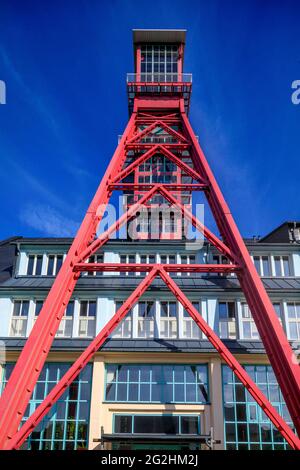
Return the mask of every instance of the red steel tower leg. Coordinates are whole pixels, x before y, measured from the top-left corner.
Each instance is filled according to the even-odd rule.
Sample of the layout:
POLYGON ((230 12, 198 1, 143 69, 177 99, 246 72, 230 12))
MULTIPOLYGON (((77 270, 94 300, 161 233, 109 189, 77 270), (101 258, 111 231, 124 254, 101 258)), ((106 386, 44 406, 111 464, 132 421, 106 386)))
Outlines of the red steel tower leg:
POLYGON ((100 185, 91 203, 65 260, 54 282, 36 322, 15 366, 0 400, 0 449, 4 448, 6 443, 16 433, 38 378, 49 352, 62 317, 76 284, 79 274, 73 272, 73 267, 78 256, 94 239, 97 228, 111 194, 108 185, 122 169, 126 155, 124 149, 126 139, 130 138, 135 128, 135 113, 133 113, 125 130, 124 134, 108 167, 100 185))
POLYGON ((182 101, 181 106, 181 112, 185 133, 192 141, 193 155, 193 160, 195 167, 205 178, 209 186, 206 192, 209 204, 223 239, 239 260, 241 270, 238 274, 239 281, 251 311, 260 336, 277 379, 292 419, 299 435, 300 435, 300 368, 295 355, 289 343, 261 280, 255 268, 248 251, 236 225, 232 215, 193 131, 184 110, 184 106, 182 101))

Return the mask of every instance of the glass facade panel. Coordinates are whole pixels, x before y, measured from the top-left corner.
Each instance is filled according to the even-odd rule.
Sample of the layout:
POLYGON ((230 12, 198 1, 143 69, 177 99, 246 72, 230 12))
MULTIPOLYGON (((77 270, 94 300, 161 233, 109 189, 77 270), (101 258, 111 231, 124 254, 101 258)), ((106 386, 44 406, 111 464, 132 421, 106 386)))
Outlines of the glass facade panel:
POLYGON ((116 414, 114 417, 114 421, 113 425, 114 433, 146 434, 173 435, 187 434, 194 435, 200 434, 200 417, 197 415, 122 415, 116 414))
MULTIPOLYGON (((272 450, 279 449, 283 450, 288 448, 288 444, 283 438, 245 388, 239 381, 228 366, 222 366, 223 392, 224 416, 225 449, 259 449, 263 450, 268 448, 272 450)), ((267 397, 272 404, 293 429, 293 425, 289 415, 273 371, 270 365, 246 365, 245 369, 261 390, 267 397)))
POLYGON ((208 376, 207 365, 120 365, 108 364, 106 367, 106 380, 105 401, 127 402, 176 403, 206 403, 209 401, 208 386, 208 376))
MULTIPOLYGON (((75 381, 71 384, 63 395, 51 409, 41 422, 30 435, 22 447, 22 449, 35 450, 61 450, 87 448, 89 413, 92 373, 92 365, 88 364, 75 381)), ((38 381, 34 390, 33 395, 22 422, 25 422, 29 415, 31 415, 49 392, 65 373, 71 365, 67 363, 46 363, 41 373, 38 381)), ((13 368, 13 364, 8 364, 4 367, 1 386, 1 391, 3 390, 13 368)))

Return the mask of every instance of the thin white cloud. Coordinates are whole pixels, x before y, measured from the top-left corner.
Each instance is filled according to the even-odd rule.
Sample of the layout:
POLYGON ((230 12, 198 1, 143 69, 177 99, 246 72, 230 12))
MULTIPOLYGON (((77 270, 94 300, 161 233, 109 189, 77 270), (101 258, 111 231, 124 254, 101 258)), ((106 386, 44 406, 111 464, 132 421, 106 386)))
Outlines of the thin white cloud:
POLYGON ((71 219, 69 219, 60 214, 58 211, 47 205, 41 205, 28 204, 22 211, 20 214, 21 221, 30 227, 41 232, 42 235, 61 237, 74 237, 79 226, 79 223, 71 219))

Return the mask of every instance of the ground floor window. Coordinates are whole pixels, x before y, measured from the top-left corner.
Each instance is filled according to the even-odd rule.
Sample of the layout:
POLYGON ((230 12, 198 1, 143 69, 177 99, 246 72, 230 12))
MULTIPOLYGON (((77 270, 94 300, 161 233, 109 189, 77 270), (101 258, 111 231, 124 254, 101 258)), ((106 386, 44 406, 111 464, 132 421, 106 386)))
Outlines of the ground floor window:
POLYGON ((122 415, 116 414, 114 417, 114 424, 113 428, 115 433, 147 434, 165 434, 169 435, 180 434, 190 434, 195 435, 200 434, 200 417, 196 415, 180 415, 182 416, 174 415, 122 415))
POLYGON ((196 365, 179 365, 159 364, 155 365, 147 364, 106 364, 106 375, 105 400, 115 402, 138 402, 161 403, 206 403, 209 401, 208 385, 208 372, 206 364, 196 365))
MULTIPOLYGON (((92 365, 88 364, 73 383, 69 387, 48 413, 30 435, 22 447, 23 449, 34 450, 72 450, 82 448, 86 448, 88 444, 88 429, 92 373, 92 365)), ((69 368, 72 365, 68 363, 46 363, 41 373, 26 411, 23 420, 25 422, 69 368)), ((1 388, 2 391, 12 371, 14 364, 9 363, 4 367, 1 388)))
MULTIPOLYGON (((222 367, 225 431, 225 443, 226 449, 275 450, 283 450, 289 448, 287 443, 249 393, 227 365, 222 367)), ((293 424, 288 411, 272 368, 268 365, 246 365, 245 369, 250 376, 269 400, 286 422, 293 428, 293 424)))

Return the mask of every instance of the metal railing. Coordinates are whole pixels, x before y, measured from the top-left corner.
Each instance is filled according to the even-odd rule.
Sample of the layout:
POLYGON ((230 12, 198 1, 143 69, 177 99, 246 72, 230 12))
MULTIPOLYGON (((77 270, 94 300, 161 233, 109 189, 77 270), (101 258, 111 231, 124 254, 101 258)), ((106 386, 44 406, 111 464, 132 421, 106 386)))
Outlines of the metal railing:
POLYGON ((192 74, 188 73, 138 73, 140 74, 134 73, 127 73, 127 83, 192 83, 192 74))

